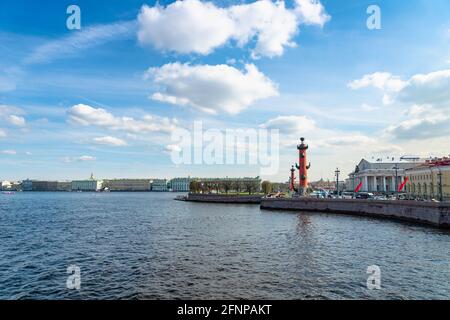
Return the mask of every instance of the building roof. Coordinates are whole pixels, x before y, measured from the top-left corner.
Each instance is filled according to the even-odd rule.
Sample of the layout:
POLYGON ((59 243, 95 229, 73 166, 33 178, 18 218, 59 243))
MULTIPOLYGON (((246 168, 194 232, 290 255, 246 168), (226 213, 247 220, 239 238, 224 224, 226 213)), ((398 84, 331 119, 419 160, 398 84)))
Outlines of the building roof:
MULTIPOLYGON (((396 167, 401 170, 408 169, 419 165, 426 161, 416 156, 404 156, 402 157, 381 157, 377 158, 373 157, 370 160, 362 159, 357 166, 360 172, 367 170, 395 170, 395 166, 396 167)), ((355 172, 350 173, 354 174, 355 172)))
POLYGON ((446 157, 442 158, 437 158, 429 160, 427 160, 419 165, 413 168, 411 168, 408 170, 415 169, 433 168, 436 167, 450 167, 450 159, 449 157, 446 157))

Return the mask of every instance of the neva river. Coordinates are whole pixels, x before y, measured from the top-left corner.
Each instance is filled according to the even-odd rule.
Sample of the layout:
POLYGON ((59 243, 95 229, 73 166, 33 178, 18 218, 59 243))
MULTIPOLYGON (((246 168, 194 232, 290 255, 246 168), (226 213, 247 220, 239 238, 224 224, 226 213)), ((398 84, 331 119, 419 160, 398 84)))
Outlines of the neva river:
POLYGON ((0 194, 0 299, 217 299, 353 299, 358 298, 381 299, 450 299, 450 232, 409 224, 350 216, 260 211, 258 206, 244 205, 219 205, 181 202, 172 200, 176 194, 164 193, 22 193, 11 195, 0 194), (381 290, 370 291, 366 288, 367 268, 370 264, 381 267, 381 290), (81 287, 79 291, 66 289, 67 267, 74 264, 81 268, 81 287))

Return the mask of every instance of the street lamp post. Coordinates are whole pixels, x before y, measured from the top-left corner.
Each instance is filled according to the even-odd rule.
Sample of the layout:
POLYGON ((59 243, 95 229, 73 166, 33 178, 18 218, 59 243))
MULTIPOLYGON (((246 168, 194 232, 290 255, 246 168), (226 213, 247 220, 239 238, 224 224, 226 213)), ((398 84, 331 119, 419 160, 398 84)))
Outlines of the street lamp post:
POLYGON ((438 168, 439 174, 438 172, 439 182, 439 190, 440 202, 443 202, 443 192, 442 177, 442 173, 440 168, 438 168))
POLYGON ((355 184, 355 173, 353 173, 352 176, 352 183, 353 197, 354 195, 354 190, 356 189, 355 184))
POLYGON ((337 196, 339 196, 339 174, 340 172, 338 168, 337 168, 335 172, 336 176, 336 182, 337 180, 336 186, 337 196))
POLYGON ((399 169, 398 164, 395 164, 394 168, 393 168, 395 171, 395 191, 393 192, 398 193, 398 171, 400 168, 399 169))

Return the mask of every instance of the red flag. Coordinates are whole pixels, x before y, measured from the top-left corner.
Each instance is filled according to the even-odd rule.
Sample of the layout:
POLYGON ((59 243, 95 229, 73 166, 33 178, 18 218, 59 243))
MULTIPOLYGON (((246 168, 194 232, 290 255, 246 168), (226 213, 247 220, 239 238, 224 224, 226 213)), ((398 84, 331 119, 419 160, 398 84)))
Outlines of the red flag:
POLYGON ((409 179, 408 177, 405 177, 404 181, 399 187, 398 192, 401 192, 403 190, 407 183, 409 179))
POLYGON ((362 180, 356 188, 354 192, 357 193, 361 190, 363 184, 362 180))

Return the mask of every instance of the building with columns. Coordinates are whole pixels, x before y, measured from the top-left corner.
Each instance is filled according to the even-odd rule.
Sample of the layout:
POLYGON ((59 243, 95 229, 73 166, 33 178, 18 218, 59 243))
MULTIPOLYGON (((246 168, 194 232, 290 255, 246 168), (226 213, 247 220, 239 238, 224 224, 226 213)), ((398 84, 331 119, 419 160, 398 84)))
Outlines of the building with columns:
POLYGON ((422 164, 425 161, 417 157, 411 157, 406 156, 398 158, 393 157, 385 158, 374 158, 370 160, 362 159, 353 172, 349 174, 349 185, 351 186, 350 190, 355 190, 358 185, 362 182, 361 192, 368 192, 391 193, 395 192, 404 181, 405 177, 405 170, 413 168, 422 164))
POLYGON ((443 158, 438 158, 426 161, 426 162, 416 167, 406 170, 406 174, 409 180, 406 186, 406 190, 409 195, 426 199, 437 199, 445 201, 450 201, 450 157, 445 157, 443 158))

